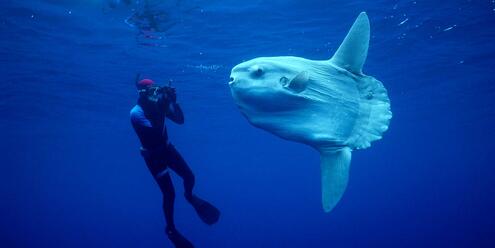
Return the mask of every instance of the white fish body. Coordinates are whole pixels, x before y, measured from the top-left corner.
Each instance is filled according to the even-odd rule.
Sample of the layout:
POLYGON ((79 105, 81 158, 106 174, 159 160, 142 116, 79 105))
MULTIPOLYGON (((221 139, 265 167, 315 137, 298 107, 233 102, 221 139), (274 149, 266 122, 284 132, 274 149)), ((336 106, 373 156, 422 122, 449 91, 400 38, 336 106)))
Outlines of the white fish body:
POLYGON ((341 198, 347 185, 352 150, 369 147, 372 141, 380 139, 387 129, 391 118, 390 103, 386 90, 380 81, 361 72, 367 55, 370 33, 370 27, 367 15, 363 12, 358 17, 339 48, 330 60, 317 61, 296 57, 285 56, 281 57, 260 57, 242 63, 232 68, 230 86, 232 95, 240 110, 251 124, 285 139, 310 145, 319 151, 321 155, 322 205, 326 212, 332 210, 341 198))

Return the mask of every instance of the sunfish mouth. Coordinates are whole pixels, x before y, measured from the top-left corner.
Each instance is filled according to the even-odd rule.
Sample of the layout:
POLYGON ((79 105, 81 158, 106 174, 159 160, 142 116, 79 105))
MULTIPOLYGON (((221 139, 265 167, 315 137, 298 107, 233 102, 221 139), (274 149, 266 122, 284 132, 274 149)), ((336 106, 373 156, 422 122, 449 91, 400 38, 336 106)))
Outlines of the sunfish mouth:
POLYGON ((258 85, 249 84, 248 81, 237 79, 236 79, 228 82, 229 87, 232 89, 246 91, 250 91, 253 89, 258 89, 265 88, 258 85))
POLYGON ((229 80, 230 79, 228 83, 228 85, 232 87, 232 85, 233 85, 235 81, 233 76, 231 74, 230 76, 229 80))

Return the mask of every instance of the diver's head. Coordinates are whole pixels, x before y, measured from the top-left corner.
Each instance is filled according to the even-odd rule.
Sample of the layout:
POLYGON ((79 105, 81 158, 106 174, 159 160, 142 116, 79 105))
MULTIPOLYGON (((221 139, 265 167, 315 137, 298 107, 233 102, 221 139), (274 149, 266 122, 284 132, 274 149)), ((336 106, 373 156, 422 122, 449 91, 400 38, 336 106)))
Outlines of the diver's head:
POLYGON ((138 91, 145 90, 150 87, 154 85, 155 82, 153 80, 149 79, 143 79, 141 80, 136 82, 136 86, 138 91))
POLYGON ((150 105, 155 105, 161 100, 168 101, 168 95, 169 87, 165 86, 160 86, 156 84, 153 80, 149 79, 143 79, 136 83, 137 90, 139 95, 138 102, 141 106, 150 105))
POLYGON ((143 80, 136 81, 136 86, 139 96, 140 99, 145 98, 149 95, 150 91, 150 90, 155 84, 155 82, 153 80, 149 79, 141 79, 143 80))

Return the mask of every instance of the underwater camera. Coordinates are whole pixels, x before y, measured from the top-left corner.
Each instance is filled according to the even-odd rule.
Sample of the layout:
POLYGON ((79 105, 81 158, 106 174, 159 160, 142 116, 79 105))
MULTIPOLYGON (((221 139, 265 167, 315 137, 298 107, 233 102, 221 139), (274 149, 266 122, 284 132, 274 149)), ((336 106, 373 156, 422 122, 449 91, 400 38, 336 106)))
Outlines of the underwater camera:
POLYGON ((172 87, 168 86, 153 86, 146 88, 139 91, 139 95, 146 97, 149 101, 154 102, 158 102, 158 101, 161 97, 165 96, 168 98, 172 98, 173 100, 173 95, 175 90, 172 87))

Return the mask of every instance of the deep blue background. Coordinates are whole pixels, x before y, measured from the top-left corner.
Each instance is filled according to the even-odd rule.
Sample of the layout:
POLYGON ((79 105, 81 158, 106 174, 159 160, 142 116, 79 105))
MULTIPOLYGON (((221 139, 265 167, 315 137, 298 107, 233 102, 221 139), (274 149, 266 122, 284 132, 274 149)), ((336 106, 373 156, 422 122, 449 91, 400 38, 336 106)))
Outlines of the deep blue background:
POLYGON ((179 6, 165 9, 178 24, 164 34, 161 40, 145 40, 122 21, 133 11, 128 7, 110 8, 100 1, 66 0, 23 1, 1 0, 0 7, 0 239, 0 247, 171 247, 165 236, 160 195, 138 152, 139 144, 129 123, 129 111, 135 102, 134 76, 137 71, 162 82, 173 79, 186 116, 186 125, 169 124, 170 138, 196 172, 198 192, 222 209, 221 221, 211 228, 203 224, 183 198, 179 179, 175 178, 178 194, 176 210, 178 228, 199 247, 495 247, 495 170, 493 157, 495 134, 495 83, 493 71, 495 59, 495 2, 490 0, 412 1, 332 1, 328 0, 244 1, 223 0, 184 2, 179 6), (354 152, 348 189, 339 205, 328 215, 321 210, 318 153, 303 145, 285 141, 249 125, 234 106, 227 84, 230 69, 241 61, 260 56, 291 55, 314 59, 330 59, 359 12, 368 11, 372 27, 372 39, 364 72, 381 80, 389 91, 394 116, 384 138, 365 150, 354 152))

